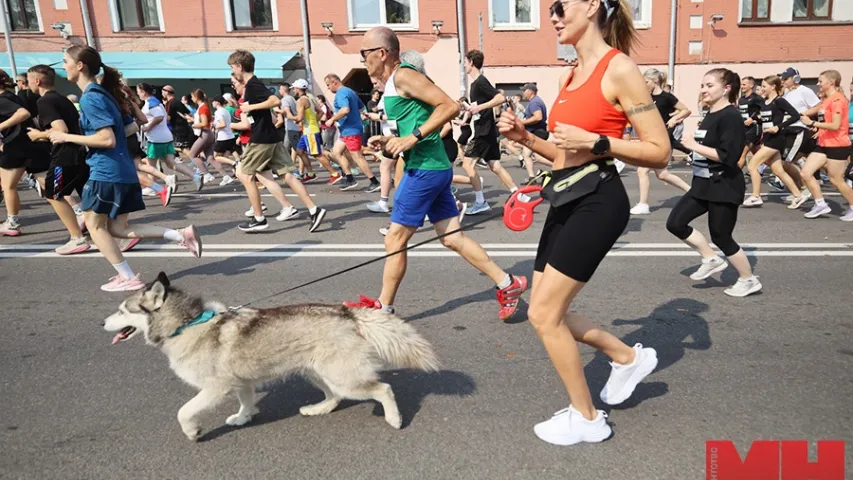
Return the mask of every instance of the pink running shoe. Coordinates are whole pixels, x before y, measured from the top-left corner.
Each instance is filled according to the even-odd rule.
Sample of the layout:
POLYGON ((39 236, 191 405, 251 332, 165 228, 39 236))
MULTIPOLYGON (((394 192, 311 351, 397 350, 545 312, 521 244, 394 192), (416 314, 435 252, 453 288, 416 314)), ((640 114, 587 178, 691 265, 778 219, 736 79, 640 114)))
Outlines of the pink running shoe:
POLYGON ((202 254, 202 242, 200 237, 197 232, 196 228, 192 225, 190 225, 181 232, 183 239, 179 244, 179 245, 188 249, 196 258, 200 258, 202 254))
POLYGON ((122 253, 129 251, 135 247, 142 240, 139 238, 129 238, 127 239, 120 239, 118 243, 122 253))
POLYGON ((118 292, 135 291, 144 288, 145 284, 140 279, 139 273, 130 279, 124 279, 119 275, 112 277, 108 283, 101 286, 101 290, 108 292, 118 292))

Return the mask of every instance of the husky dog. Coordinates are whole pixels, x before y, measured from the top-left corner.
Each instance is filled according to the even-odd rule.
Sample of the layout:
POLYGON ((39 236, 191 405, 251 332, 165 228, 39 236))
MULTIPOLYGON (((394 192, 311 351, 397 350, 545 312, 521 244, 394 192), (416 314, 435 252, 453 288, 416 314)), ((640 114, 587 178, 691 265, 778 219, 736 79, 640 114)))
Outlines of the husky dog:
POLYGON ((230 312, 222 304, 208 303, 171 286, 165 273, 160 272, 156 280, 124 301, 116 312, 104 321, 104 330, 116 332, 113 344, 128 340, 141 332, 148 344, 159 347, 169 358, 171 368, 177 376, 200 391, 195 397, 181 407, 177 415, 182 431, 191 440, 196 441, 202 432, 197 420, 200 413, 215 406, 233 391, 240 402, 239 412, 226 418, 227 425, 245 425, 257 411, 254 396, 256 385, 294 373, 302 375, 325 393, 325 399, 319 403, 301 407, 300 413, 307 416, 327 414, 334 410, 342 399, 365 400, 372 399, 382 404, 386 420, 393 428, 401 428, 402 420, 390 385, 380 382, 378 373, 383 367, 420 369, 426 371, 438 371, 439 363, 430 344, 416 332, 414 328, 396 316, 370 309, 350 309, 342 305, 305 304, 265 309, 241 308, 230 312))

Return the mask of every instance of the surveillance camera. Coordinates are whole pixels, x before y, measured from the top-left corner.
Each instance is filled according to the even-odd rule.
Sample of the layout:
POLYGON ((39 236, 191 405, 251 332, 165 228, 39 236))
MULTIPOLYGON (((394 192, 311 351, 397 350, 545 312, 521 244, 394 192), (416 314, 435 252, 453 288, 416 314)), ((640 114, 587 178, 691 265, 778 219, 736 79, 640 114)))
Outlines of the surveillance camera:
POLYGON ((65 24, 63 23, 55 23, 51 25, 51 28, 55 30, 62 30, 65 28, 65 24))
POLYGON ((724 15, 722 14, 714 14, 711 16, 711 20, 714 21, 720 21, 724 19, 724 15))

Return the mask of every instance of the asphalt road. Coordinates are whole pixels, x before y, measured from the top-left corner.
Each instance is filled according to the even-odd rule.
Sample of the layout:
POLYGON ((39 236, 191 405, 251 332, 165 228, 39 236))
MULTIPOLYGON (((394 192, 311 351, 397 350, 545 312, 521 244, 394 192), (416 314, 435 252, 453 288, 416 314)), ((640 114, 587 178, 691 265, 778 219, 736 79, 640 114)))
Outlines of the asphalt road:
MULTIPOLYGON (((853 351, 850 306, 853 265, 853 225, 838 221, 840 197, 829 196, 834 216, 808 221, 799 213, 786 210, 777 194, 760 209, 742 209, 735 238, 746 247, 765 290, 745 299, 728 298, 722 289, 737 279, 733 268, 702 283, 688 280, 700 260, 665 231, 665 219, 677 199, 676 191, 652 179, 652 215, 633 217, 623 238, 573 305, 630 344, 639 342, 657 349, 660 365, 625 405, 607 410, 616 436, 601 444, 556 448, 534 436, 532 426, 568 404, 567 396, 536 335, 525 320, 526 303, 514 323, 499 323, 492 284, 462 260, 433 245, 412 252, 408 273, 395 306, 437 349, 445 369, 435 375, 409 371, 387 372, 405 422, 400 432, 387 426, 374 402, 347 402, 326 417, 302 418, 297 409, 323 395, 299 378, 263 387, 259 416, 244 428, 225 427, 223 419, 237 410, 236 398, 202 417, 205 434, 200 443, 189 443, 178 427, 175 413, 195 392, 170 373, 165 356, 138 338, 112 347, 100 321, 114 311, 123 296, 98 290, 114 272, 97 253, 59 259, 50 252, 66 235, 48 207, 30 191, 22 191, 24 236, 0 240, 0 287, 3 316, 0 327, 0 478, 84 478, 503 479, 596 478, 704 479, 706 440, 733 440, 742 456, 756 439, 853 440, 853 351)), ((306 216, 284 223, 275 222, 267 232, 249 236, 234 229, 248 203, 236 189, 216 187, 180 196, 165 210, 153 198, 140 222, 179 226, 194 222, 204 237, 206 254, 200 261, 159 241, 145 241, 127 257, 147 281, 164 269, 178 286, 234 306, 371 259, 381 253, 383 217, 362 207, 378 195, 314 185, 308 189, 331 212, 318 232, 309 235, 306 216)), ((513 234, 495 219, 470 231, 511 273, 531 275, 534 250, 544 217, 541 213, 530 230, 513 234)), ((376 263, 260 304, 340 301, 379 293, 382 262, 376 263)), ((606 359, 583 346, 586 373, 595 397, 610 373, 606 359)), ((486 196, 497 209, 505 196, 489 172, 486 196)), ((622 174, 632 199, 637 199, 636 175, 630 169, 622 174)), ((519 181, 525 173, 510 161, 510 171, 519 181)), ((431 231, 424 227, 414 241, 427 239, 431 231)), ((461 199, 473 200, 468 187, 462 187, 461 199)), ((707 233, 705 217, 693 224, 707 233)), ((853 472, 849 445, 845 468, 853 472)))

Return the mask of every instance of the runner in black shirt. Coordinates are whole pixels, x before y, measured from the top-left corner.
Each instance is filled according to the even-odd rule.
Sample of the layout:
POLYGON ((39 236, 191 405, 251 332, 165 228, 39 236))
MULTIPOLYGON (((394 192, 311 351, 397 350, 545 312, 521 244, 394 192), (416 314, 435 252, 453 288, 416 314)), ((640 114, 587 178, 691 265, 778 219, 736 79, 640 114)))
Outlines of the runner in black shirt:
POLYGON ((467 111, 473 115, 473 137, 469 142, 464 155, 463 167, 470 178, 475 195, 475 203, 469 208, 468 214, 474 215, 487 211, 491 208, 486 202, 482 192, 482 183, 475 169, 475 164, 481 160, 485 160, 490 168, 512 193, 518 189, 510 175, 500 164, 501 153, 498 139, 499 135, 495 121, 494 108, 504 103, 506 99, 504 95, 497 91, 481 72, 484 61, 483 53, 477 50, 471 50, 466 54, 465 65, 466 73, 475 80, 471 83, 470 96, 471 104, 467 111))
POLYGON ((788 208, 797 209, 808 199, 798 187, 797 183, 784 169, 781 155, 787 147, 787 137, 786 128, 799 121, 798 112, 786 99, 781 96, 782 88, 781 79, 774 75, 765 78, 762 83, 761 94, 766 100, 761 104, 760 119, 762 131, 762 146, 752 157, 747 165, 752 186, 752 194, 743 201, 743 205, 749 207, 759 206, 764 203, 760 197, 761 177, 759 170, 760 165, 767 163, 773 172, 792 193, 792 201, 788 208))
POLYGON ((738 108, 744 123, 746 134, 746 145, 738 162, 738 164, 741 168, 745 165, 745 161, 747 153, 755 154, 760 146, 760 142, 762 134, 760 123, 760 113, 764 98, 755 93, 755 81, 754 77, 748 76, 742 79, 741 96, 738 100, 738 108))
MULTIPOLYGON (((654 68, 644 71, 645 82, 654 102, 667 128, 672 148, 688 153, 690 152, 679 141, 683 120, 691 115, 691 111, 671 93, 664 91, 663 87, 666 83, 666 74, 654 68)), ((643 167, 638 167, 637 171, 639 182, 640 197, 638 203, 629 211, 633 215, 645 215, 650 213, 650 207, 648 203, 648 196, 650 188, 649 173, 653 171, 658 179, 685 192, 689 190, 689 185, 679 177, 669 172, 668 168, 660 169, 651 169, 643 167)))
POLYGON ((237 170, 237 175, 245 187, 252 206, 253 214, 249 221, 238 226, 241 231, 254 232, 269 228, 263 213, 260 194, 255 178, 263 184, 282 206, 281 213, 276 217, 279 222, 297 217, 300 213, 285 197, 280 187, 271 174, 275 171, 303 202, 309 210, 310 220, 309 232, 314 232, 325 217, 326 210, 315 205, 308 194, 304 185, 294 174, 296 168, 276 129, 271 109, 280 106, 280 100, 254 74, 255 58, 249 51, 237 50, 229 56, 228 63, 235 78, 245 85, 243 97, 245 101, 240 109, 248 114, 251 127, 251 134, 249 142, 244 149, 241 161, 237 170))
MULTIPOLYGON (((57 214, 70 235, 70 241, 56 249, 57 254, 64 255, 86 252, 91 246, 84 236, 82 229, 85 224, 80 206, 80 197, 72 195, 75 190, 80 196, 89 176, 89 169, 85 162, 86 149, 70 142, 51 145, 49 167, 45 175, 36 175, 36 179, 42 186, 42 194, 57 214)), ((70 100, 54 90, 56 74, 54 69, 46 65, 35 65, 28 70, 28 80, 29 88, 36 90, 35 94, 39 96, 37 103, 38 113, 41 130, 30 129, 28 133, 30 140, 49 146, 49 135, 52 130, 77 135, 82 135, 78 111, 70 100)))
POLYGON ((700 268, 690 278, 694 280, 703 280, 715 273, 725 270, 729 263, 715 254, 704 235, 690 227, 688 223, 707 212, 711 239, 728 258, 739 273, 737 284, 724 291, 729 296, 743 297, 761 290, 762 286, 753 272, 745 253, 732 237, 737 218, 737 210, 744 193, 744 176, 737 162, 746 141, 742 118, 734 104, 737 99, 740 83, 738 76, 729 70, 720 68, 709 71, 705 76, 701 88, 704 102, 710 106, 710 112, 701 122, 694 135, 684 138, 684 143, 693 153, 693 167, 694 173, 692 187, 679 201, 672 211, 667 221, 667 229, 703 256, 700 268))

